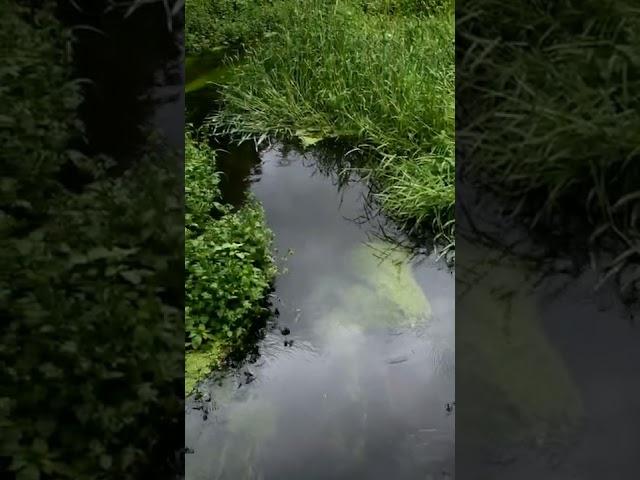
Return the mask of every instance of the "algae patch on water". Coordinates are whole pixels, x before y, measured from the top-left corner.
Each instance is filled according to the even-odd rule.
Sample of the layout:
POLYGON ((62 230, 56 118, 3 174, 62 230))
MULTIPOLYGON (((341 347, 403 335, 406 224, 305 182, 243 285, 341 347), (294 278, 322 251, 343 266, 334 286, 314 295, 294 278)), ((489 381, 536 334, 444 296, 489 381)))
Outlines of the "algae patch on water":
POLYGON ((328 277, 316 292, 316 304, 320 305, 323 328, 331 332, 333 327, 367 330, 373 329, 403 327, 411 328, 425 323, 431 316, 431 306, 423 290, 414 277, 409 252, 389 243, 381 242, 372 242, 360 245, 351 252, 349 259, 351 269, 349 279, 328 277))
POLYGON ((393 245, 382 242, 373 242, 362 245, 353 252, 352 258, 354 270, 361 282, 353 287, 351 294, 354 301, 365 309, 367 304, 378 311, 386 314, 390 324, 399 324, 414 323, 420 320, 425 320, 431 316, 431 306, 425 294, 413 275, 409 252, 393 245))
POLYGON ((205 349, 187 352, 185 358, 185 395, 191 394, 197 384, 211 373, 213 369, 217 367, 224 357, 224 353, 220 345, 214 342, 205 349))

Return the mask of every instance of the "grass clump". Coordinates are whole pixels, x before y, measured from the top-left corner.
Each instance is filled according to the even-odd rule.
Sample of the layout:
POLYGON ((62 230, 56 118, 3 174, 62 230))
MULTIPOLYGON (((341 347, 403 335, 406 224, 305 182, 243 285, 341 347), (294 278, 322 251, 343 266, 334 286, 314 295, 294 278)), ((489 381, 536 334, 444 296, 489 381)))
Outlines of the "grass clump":
POLYGON ((218 184, 220 175, 215 166, 215 152, 205 144, 196 141, 187 133, 185 160, 185 237, 186 347, 188 352, 199 351, 200 358, 204 352, 219 363, 224 359, 226 353, 241 345, 255 326, 256 319, 264 316, 267 311, 264 300, 275 273, 275 267, 270 252, 272 234, 266 226, 263 212, 256 200, 251 200, 236 211, 221 202, 218 184))
POLYGON ((375 154, 368 164, 388 214, 402 221, 424 224, 433 221, 441 228, 447 226, 449 235, 453 234, 454 138, 454 25, 452 4, 433 15, 402 15, 394 16, 365 13, 363 3, 381 6, 387 2, 373 2, 304 0, 300 2, 289 2, 284 22, 273 30, 273 35, 250 50, 243 63, 220 91, 224 106, 211 120, 216 130, 240 136, 266 135, 297 140, 308 146, 328 138, 336 138, 375 154))
POLYGON ((550 6, 539 2, 514 5, 491 0, 476 0, 463 3, 458 28, 460 53, 458 95, 466 110, 461 112, 459 142, 466 152, 461 165, 468 176, 503 197, 509 198, 537 223, 541 220, 563 219, 560 223, 580 218, 585 227, 584 244, 599 245, 606 238, 617 245, 605 267, 612 274, 620 271, 632 261, 640 259, 640 164, 638 157, 640 138, 640 54, 637 49, 640 16, 634 1, 583 1, 577 11, 572 1, 564 0, 550 6))

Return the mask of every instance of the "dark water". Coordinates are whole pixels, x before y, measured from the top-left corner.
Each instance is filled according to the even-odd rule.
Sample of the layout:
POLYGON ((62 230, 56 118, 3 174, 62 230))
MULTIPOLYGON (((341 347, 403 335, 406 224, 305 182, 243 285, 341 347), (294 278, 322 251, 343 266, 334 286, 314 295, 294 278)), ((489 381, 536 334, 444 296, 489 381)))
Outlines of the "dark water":
POLYGON ((422 256, 414 258, 378 236, 382 230, 377 220, 365 217, 365 186, 355 180, 339 190, 335 176, 319 171, 317 159, 293 152, 285 154, 275 146, 257 155, 246 147, 220 157, 220 164, 229 176, 227 194, 235 190, 236 201, 247 184, 246 173, 251 166, 250 191, 263 203, 269 226, 273 230, 281 273, 276 280, 274 304, 279 310, 277 325, 272 325, 259 345, 260 355, 254 361, 199 386, 206 403, 190 399, 186 412, 186 445, 195 452, 187 456, 186 475, 187 479, 262 479, 266 480, 331 479, 424 479, 453 477, 455 412, 447 413, 445 403, 454 401, 454 336, 453 273, 433 258, 422 256), (285 326, 292 332, 286 337, 279 331, 285 326), (293 346, 284 346, 284 340, 293 340, 293 346))
POLYGON ((492 201, 476 203, 469 211, 477 228, 510 244, 521 238, 520 252, 544 252, 531 259, 504 251, 496 245, 481 246, 481 237, 466 224, 464 215, 458 215, 458 230, 468 233, 469 240, 458 238, 457 252, 456 325, 456 381, 458 422, 456 452, 457 473, 464 479, 576 479, 585 480, 607 478, 634 479, 640 470, 640 458, 637 454, 640 436, 640 333, 634 320, 639 310, 625 306, 613 285, 606 285, 599 291, 593 290, 598 278, 588 266, 578 264, 569 256, 551 257, 533 243, 527 230, 509 225, 495 225, 489 221, 497 216, 490 212, 492 201), (543 261, 550 264, 550 269, 544 274, 543 261))

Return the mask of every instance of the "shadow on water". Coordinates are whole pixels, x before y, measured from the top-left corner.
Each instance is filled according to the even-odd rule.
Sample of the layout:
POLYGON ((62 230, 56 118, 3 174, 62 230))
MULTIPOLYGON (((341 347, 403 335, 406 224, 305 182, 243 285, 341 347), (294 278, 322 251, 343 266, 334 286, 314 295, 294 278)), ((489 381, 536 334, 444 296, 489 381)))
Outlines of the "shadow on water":
POLYGON ((300 153, 278 145, 258 151, 249 143, 220 154, 219 167, 223 172, 225 198, 240 205, 249 190, 263 204, 269 226, 275 234, 275 250, 281 273, 276 281, 272 302, 278 313, 277 324, 272 321, 257 344, 260 355, 251 355, 248 362, 200 385, 198 399, 191 397, 186 413, 187 446, 194 451, 187 458, 187 479, 339 479, 356 478, 381 479, 449 478, 453 476, 453 412, 446 413, 445 405, 453 400, 453 275, 445 265, 426 255, 413 255, 389 240, 400 237, 382 218, 367 212, 367 187, 358 178, 335 174, 316 155, 300 153))

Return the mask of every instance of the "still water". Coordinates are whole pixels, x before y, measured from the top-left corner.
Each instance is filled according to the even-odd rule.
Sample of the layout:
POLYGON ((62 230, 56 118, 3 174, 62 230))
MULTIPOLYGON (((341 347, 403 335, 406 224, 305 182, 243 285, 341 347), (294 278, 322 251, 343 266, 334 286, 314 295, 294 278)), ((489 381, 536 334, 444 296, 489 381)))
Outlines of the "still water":
POLYGON ((242 202, 247 191, 263 203, 268 223, 275 235, 274 246, 280 271, 271 300, 277 313, 257 346, 259 352, 239 367, 202 383, 187 402, 186 415, 186 478, 232 480, 396 479, 403 480, 454 478, 454 431, 455 409, 444 407, 454 401, 454 273, 434 257, 413 254, 399 247, 396 234, 390 234, 384 220, 367 212, 366 185, 354 179, 341 186, 331 169, 320 169, 321 159, 273 147, 258 153, 246 146, 221 156, 218 163, 228 176, 223 185, 227 199, 234 203, 242 202))

